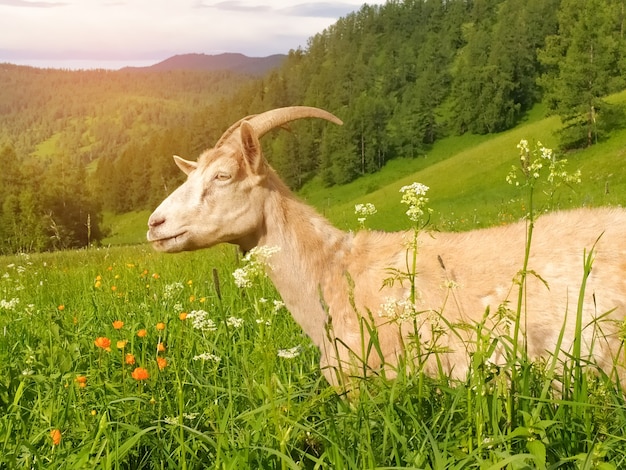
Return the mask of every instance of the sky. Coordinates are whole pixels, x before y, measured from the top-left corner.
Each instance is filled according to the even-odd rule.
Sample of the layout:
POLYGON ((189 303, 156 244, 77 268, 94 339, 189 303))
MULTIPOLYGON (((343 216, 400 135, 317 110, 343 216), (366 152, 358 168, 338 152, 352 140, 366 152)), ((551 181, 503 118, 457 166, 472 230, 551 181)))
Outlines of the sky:
MULTIPOLYGON (((128 65, 152 65, 176 54, 193 53, 218 54, 226 52, 237 52, 253 57, 263 57, 274 54, 284 54, 299 47, 306 48, 308 38, 336 22, 339 18, 359 9, 365 0, 343 0, 336 2, 309 0, 72 0, 0 0, 0 62, 56 68, 118 68, 128 65)), ((371 5, 385 2, 367 1, 371 5)))

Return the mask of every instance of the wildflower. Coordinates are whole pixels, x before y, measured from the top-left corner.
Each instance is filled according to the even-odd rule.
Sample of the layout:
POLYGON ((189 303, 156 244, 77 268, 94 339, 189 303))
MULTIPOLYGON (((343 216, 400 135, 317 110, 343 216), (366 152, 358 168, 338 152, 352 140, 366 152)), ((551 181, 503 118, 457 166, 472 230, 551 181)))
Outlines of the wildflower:
POLYGON ((157 357, 157 363, 159 370, 163 370, 167 365, 167 359, 162 357, 157 357))
POLYGON ((153 273, 152 276, 153 279, 159 279, 160 277, 158 273, 153 273))
POLYGON ((401 322, 411 320, 416 314, 414 307, 409 300, 399 300, 391 297, 387 297, 380 307, 379 316, 391 319, 392 320, 401 322))
POLYGON ((222 360, 221 359, 220 357, 210 353, 202 353, 202 354, 194 356, 192 360, 197 360, 210 361, 218 363, 222 360))
POLYGON ((15 310, 16 307, 19 302, 19 298, 12 298, 12 299, 8 301, 4 299, 0 300, 0 307, 1 309, 10 310, 15 310))
POLYGON ((173 282, 175 283, 168 284, 164 286, 163 298, 168 299, 172 298, 176 295, 178 291, 182 290, 184 287, 182 283, 180 282, 173 282))
POLYGON ((279 300, 274 300, 274 313, 278 313, 281 309, 285 307, 285 303, 283 301, 279 300))
POLYGON ((360 225, 363 227, 366 220, 367 216, 375 214, 377 211, 373 203, 367 203, 363 204, 355 204, 355 214, 360 217, 357 219, 360 225))
POLYGON ((178 317, 182 321, 186 320, 186 319, 188 315, 188 313, 186 312, 181 312, 178 317))
POLYGON ((101 286, 101 281, 97 280, 96 282, 95 280, 94 287, 96 288, 100 288, 101 286))
POLYGON ((58 306, 58 310, 60 311, 64 311, 65 309, 65 305, 62 304, 58 306))
POLYGON ((138 329, 137 335, 139 338, 143 338, 147 336, 147 330, 145 329, 140 329, 139 331, 138 329))
POLYGON ((299 345, 288 349, 280 349, 277 353, 278 357, 288 359, 292 359, 300 355, 301 349, 299 345))
POLYGON ((124 349, 127 343, 127 340, 118 340, 116 344, 116 347, 119 349, 124 349))
POLYGON ((232 316, 226 320, 227 325, 234 328, 238 328, 242 326, 244 324, 244 320, 241 318, 239 318, 232 316))
POLYGON ((127 353, 125 356, 125 363, 128 365, 134 365, 136 361, 134 355, 130 353, 127 353))
POLYGON ((111 285, 111 291, 115 292, 116 290, 117 292, 117 286, 113 285, 112 287, 111 285))
POLYGON ((132 378, 138 381, 146 380, 150 377, 149 373, 146 369, 141 367, 136 367, 131 374, 132 378))
POLYGON ((53 446, 56 446, 60 444, 62 436, 61 431, 58 429, 54 429, 50 431, 50 438, 51 436, 53 446))
POLYGON ((80 375, 76 377, 75 380, 80 388, 85 388, 87 384, 87 377, 82 375, 80 375))
POLYGON ((208 312, 201 310, 193 310, 188 314, 187 318, 191 318, 193 328, 205 331, 217 331, 217 325, 212 319, 208 318, 208 312))
POLYGON ((233 272, 233 276, 235 279, 235 284, 241 288, 248 288, 252 286, 252 281, 256 278, 265 276, 265 268, 267 267, 271 268, 269 262, 269 258, 274 254, 281 250, 279 247, 262 246, 258 246, 253 248, 247 253, 243 259, 245 266, 237 269, 233 272))
POLYGON ((114 329, 119 330, 124 326, 124 322, 120 320, 117 320, 112 322, 112 325, 114 329))
POLYGON ((90 413, 92 416, 96 416, 97 415, 97 411, 94 409, 92 409, 90 413))
POLYGON ((406 214, 412 222, 419 222, 424 213, 425 206, 429 199, 425 195, 430 188, 420 183, 415 182, 410 185, 404 186, 399 191, 403 193, 401 203, 406 204, 410 207, 406 212, 406 214))
POLYGON ((159 342, 157 346, 157 350, 158 352, 162 352, 166 351, 166 349, 165 345, 161 342, 159 342))
POLYGON ((156 324, 156 329, 160 331, 162 331, 164 330, 166 325, 165 324, 164 322, 160 322, 156 324))
POLYGON ((96 347, 109 351, 110 351, 111 341, 111 340, 106 337, 97 337, 94 343, 96 347))

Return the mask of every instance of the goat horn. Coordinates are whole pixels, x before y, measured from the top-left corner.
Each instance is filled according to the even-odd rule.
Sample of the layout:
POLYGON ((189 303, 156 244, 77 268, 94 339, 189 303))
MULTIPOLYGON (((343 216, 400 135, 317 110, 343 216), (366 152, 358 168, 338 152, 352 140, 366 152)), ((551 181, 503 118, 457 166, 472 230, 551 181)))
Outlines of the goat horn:
POLYGON ((344 124, 341 120, 332 114, 322 109, 313 107, 301 106, 294 106, 274 109, 260 114, 248 116, 240 120, 231 126, 222 136, 217 143, 215 147, 219 147, 233 135, 239 128, 243 121, 248 121, 253 128, 259 138, 269 131, 273 129, 295 120, 305 118, 319 118, 324 119, 339 125, 344 124))

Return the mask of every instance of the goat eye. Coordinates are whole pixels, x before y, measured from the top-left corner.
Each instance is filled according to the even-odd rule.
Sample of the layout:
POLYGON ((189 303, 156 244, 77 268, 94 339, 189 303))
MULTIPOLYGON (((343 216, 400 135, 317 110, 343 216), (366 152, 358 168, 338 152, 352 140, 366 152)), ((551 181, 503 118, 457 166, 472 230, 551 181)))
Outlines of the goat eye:
POLYGON ((230 179, 231 179, 231 175, 227 173, 220 172, 216 174, 215 179, 221 181, 226 181, 230 179))

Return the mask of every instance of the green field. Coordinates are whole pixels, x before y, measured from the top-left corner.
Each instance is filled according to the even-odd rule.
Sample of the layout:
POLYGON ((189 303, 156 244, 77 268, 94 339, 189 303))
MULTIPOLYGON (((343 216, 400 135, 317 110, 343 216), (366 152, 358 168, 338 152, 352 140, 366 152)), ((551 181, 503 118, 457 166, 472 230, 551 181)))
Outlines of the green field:
MULTIPOLYGON (((233 247, 222 246, 200 252, 166 255, 153 252, 143 241, 147 212, 107 219, 112 232, 105 247, 79 251, 0 257, 0 468, 221 469, 355 469, 388 468, 439 469, 617 469, 626 467, 626 409, 623 392, 602 372, 565 353, 541 363, 531 363, 522 355, 508 358, 505 366, 495 367, 485 361, 495 338, 482 336, 466 380, 456 384, 443 377, 425 377, 414 363, 395 380, 354 378, 359 392, 344 398, 326 383, 319 370, 318 353, 280 303, 280 298, 266 278, 257 280, 252 288, 238 288, 231 273, 243 263, 233 247)), ((428 185, 434 226, 458 230, 510 221, 526 213, 527 196, 504 181, 518 157, 516 146, 521 138, 551 146, 555 119, 531 118, 525 125, 496 136, 449 138, 436 145, 426 159, 392 161, 384 171, 340 188, 325 189, 313 182, 300 194, 342 228, 357 229, 354 203, 374 202, 379 212, 367 220, 368 228, 407 228, 398 190, 415 180, 428 185)), ((591 149, 568 156, 571 168, 582 168, 583 184, 561 188, 551 206, 618 204, 626 199, 623 165, 626 131, 591 149)), ((537 212, 548 206, 549 198, 540 196, 547 187, 537 186, 537 212)))

